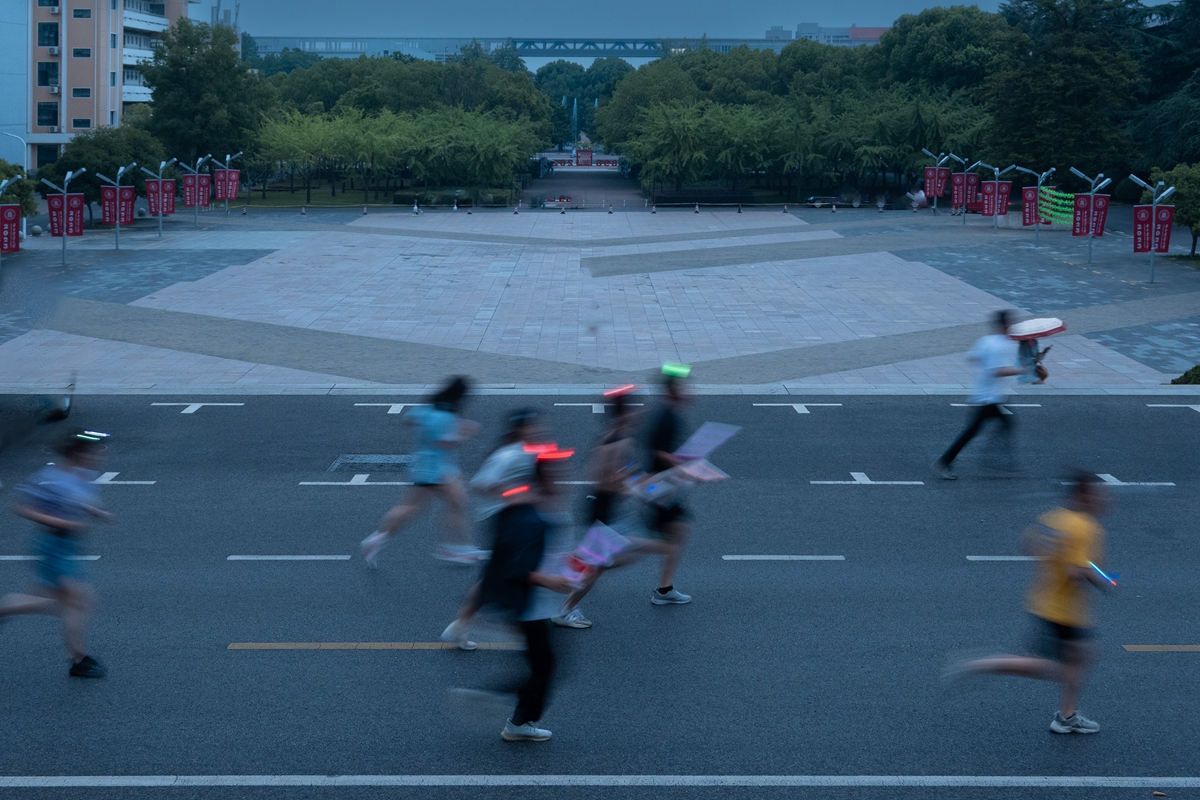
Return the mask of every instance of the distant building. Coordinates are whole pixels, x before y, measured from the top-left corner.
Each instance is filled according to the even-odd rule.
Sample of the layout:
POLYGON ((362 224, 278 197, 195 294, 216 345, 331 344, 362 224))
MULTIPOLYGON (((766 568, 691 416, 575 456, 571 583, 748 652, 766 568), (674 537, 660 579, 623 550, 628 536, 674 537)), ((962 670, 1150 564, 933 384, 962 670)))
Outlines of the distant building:
POLYGON ((891 27, 861 27, 854 25, 847 27, 823 27, 816 23, 800 23, 797 27, 795 39, 807 39, 829 45, 854 47, 858 46, 878 44, 882 36, 891 27))
POLYGON ((58 158, 62 146, 76 134, 102 125, 119 126, 123 110, 128 104, 150 101, 150 93, 135 66, 138 62, 151 59, 158 40, 177 19, 188 16, 188 4, 200 0, 23 0, 0 1, 0 75, 4 88, 0 112, 0 133, 12 135, 0 135, 0 157, 33 170, 58 158))
POLYGON ((780 26, 772 26, 766 33, 764 38, 768 40, 792 40, 792 33, 791 31, 780 26))

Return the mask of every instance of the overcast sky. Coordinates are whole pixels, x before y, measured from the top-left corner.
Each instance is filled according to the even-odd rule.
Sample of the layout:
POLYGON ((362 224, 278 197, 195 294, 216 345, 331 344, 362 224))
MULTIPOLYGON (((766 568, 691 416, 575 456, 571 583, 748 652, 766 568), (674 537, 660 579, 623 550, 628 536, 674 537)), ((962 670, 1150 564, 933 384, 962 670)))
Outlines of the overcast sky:
MULTIPOLYGON (((255 36, 329 35, 334 36, 574 36, 671 38, 675 37, 758 38, 773 24, 793 30, 798 22, 814 22, 828 26, 856 24, 864 26, 888 25, 902 13, 914 13, 936 4, 916 0, 842 0, 838 2, 787 2, 783 0, 649 0, 611 0, 588 7, 522 0, 358 0, 344 5, 323 0, 241 0, 240 27, 255 36)), ((191 6, 191 17, 207 22, 214 0, 191 6)), ((979 4, 984 10, 995 11, 999 0, 979 4)), ((235 0, 222 0, 222 8, 231 8, 235 0)))

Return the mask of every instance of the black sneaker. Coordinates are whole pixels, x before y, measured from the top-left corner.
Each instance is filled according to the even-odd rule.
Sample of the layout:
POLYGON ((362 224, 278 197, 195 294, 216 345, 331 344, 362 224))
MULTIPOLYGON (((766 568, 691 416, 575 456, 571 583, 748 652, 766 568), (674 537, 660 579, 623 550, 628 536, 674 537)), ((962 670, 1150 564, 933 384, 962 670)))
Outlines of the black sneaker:
POLYGON ((79 661, 74 663, 69 671, 69 675, 74 677, 89 678, 101 678, 105 676, 106 672, 105 668, 91 656, 86 656, 79 661))

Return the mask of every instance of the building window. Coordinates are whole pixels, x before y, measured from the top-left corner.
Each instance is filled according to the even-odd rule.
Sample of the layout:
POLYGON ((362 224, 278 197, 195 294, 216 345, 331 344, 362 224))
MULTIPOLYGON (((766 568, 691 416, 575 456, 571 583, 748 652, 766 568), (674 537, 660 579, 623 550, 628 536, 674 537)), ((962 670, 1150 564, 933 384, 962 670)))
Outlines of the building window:
POLYGON ((116 114, 115 110, 109 110, 109 125, 116 127, 116 114))
POLYGON ((37 62, 37 83, 38 87, 59 86, 59 62, 37 62))
POLYGON ((92 126, 92 120, 89 118, 73 118, 71 127, 74 129, 90 129, 92 126))
POLYGON ((90 19, 92 16, 92 10, 89 8, 77 8, 72 10, 72 17, 76 19, 90 19))
POLYGON ((115 87, 116 85, 116 72, 113 70, 110 74, 110 86, 115 87))
POLYGON ((110 36, 110 48, 117 48, 117 35, 113 32, 110 36))
POLYGON ((117 9, 117 0, 110 0, 110 7, 113 11, 117 9))
POLYGON ((45 47, 58 46, 59 42, 59 23, 55 22, 49 23, 39 22, 37 26, 37 39, 39 47, 45 47))
POLYGON ((72 89, 72 98, 91 98, 91 87, 85 87, 81 88, 77 87, 72 89))
POLYGON ((36 147, 36 167, 40 168, 52 163, 57 160, 59 153, 59 149, 58 145, 50 144, 38 144, 36 147))
POLYGON ((59 5, 59 0, 38 0, 37 6, 42 7, 53 7, 59 5))
POLYGON ((42 127, 51 126, 57 126, 59 123, 59 103, 55 102, 37 102, 37 125, 42 127))
POLYGON ((72 53, 73 58, 90 58, 92 54, 90 48, 73 48, 72 53))

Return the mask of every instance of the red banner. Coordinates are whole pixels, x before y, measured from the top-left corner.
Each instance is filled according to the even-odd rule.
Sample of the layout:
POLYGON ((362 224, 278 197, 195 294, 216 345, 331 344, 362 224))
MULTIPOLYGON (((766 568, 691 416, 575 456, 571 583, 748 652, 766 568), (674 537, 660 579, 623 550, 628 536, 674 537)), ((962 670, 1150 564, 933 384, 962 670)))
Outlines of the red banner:
POLYGON ((172 215, 175 210, 176 188, 176 179, 163 179, 161 184, 162 215, 172 215))
POLYGON ((1022 187, 1022 225, 1027 227, 1036 225, 1038 221, 1038 208, 1039 190, 1037 186, 1022 187))
POLYGON ((936 191, 936 196, 939 197, 944 196, 947 184, 950 179, 951 172, 949 168, 939 168, 937 172, 936 191))
POLYGON ((1086 194, 1076 194, 1074 197, 1074 209, 1072 228, 1072 235, 1077 237, 1089 235, 1089 225, 1091 218, 1090 212, 1091 208, 1090 196, 1086 194))
POLYGON ((998 184, 998 215, 1007 215, 1009 207, 1011 195, 1012 185, 1012 181, 1000 181, 998 184))
POLYGON ((130 225, 134 222, 135 214, 136 188, 132 186, 123 186, 119 188, 120 201, 119 205, 120 219, 121 225, 130 225))
POLYGON ((240 171, 232 169, 218 169, 213 171, 213 188, 215 200, 236 200, 240 175, 240 171))
POLYGON ((206 207, 211 204, 211 185, 212 183, 211 176, 206 174, 197 175, 198 179, 198 201, 200 206, 206 207))
POLYGON ((1151 251, 1152 233, 1152 220, 1153 210, 1151 205, 1134 205, 1134 226, 1133 230, 1134 248, 1134 253, 1145 253, 1151 251))
POLYGON ((1168 253, 1175 211, 1175 206, 1158 206, 1154 228, 1154 238, 1155 252, 1162 253, 1168 253))
POLYGON ((978 173, 966 173, 966 185, 967 203, 969 204, 978 202, 980 178, 978 173))
POLYGON ((71 193, 66 196, 66 236, 83 236, 83 228, 85 202, 83 193, 71 193))
POLYGON ((1098 237, 1103 235, 1105 229, 1108 210, 1110 203, 1110 195, 1094 194, 1093 213, 1093 236, 1098 237))
POLYGON ((148 212, 150 216, 158 216, 159 212, 159 203, 160 181, 156 179, 149 179, 145 181, 145 190, 147 201, 148 212))
POLYGON ((924 182, 923 186, 926 197, 931 198, 936 196, 937 167, 924 167, 924 182))
POLYGON ((197 203, 197 175, 192 174, 188 174, 183 176, 182 180, 183 184, 183 205, 189 208, 194 207, 197 203))
POLYGON ((996 198, 997 188, 995 180, 982 183, 982 193, 983 199, 982 216, 988 217, 996 215, 996 198))
POLYGON ((64 196, 60 194, 46 196, 49 216, 49 225, 51 236, 55 237, 59 237, 63 235, 63 222, 64 196))
POLYGON ((101 186, 102 225, 115 225, 117 218, 117 191, 115 187, 111 186, 101 186))
POLYGON ((951 177, 951 201, 952 207, 957 208, 963 206, 966 201, 965 173, 954 173, 951 177))
POLYGON ((20 224, 20 206, 16 204, 5 204, 0 206, 0 252, 5 253, 17 252, 20 248, 19 228, 20 224))
POLYGON ((214 169, 211 178, 212 182, 213 196, 215 200, 221 201, 226 199, 226 169, 214 169))

